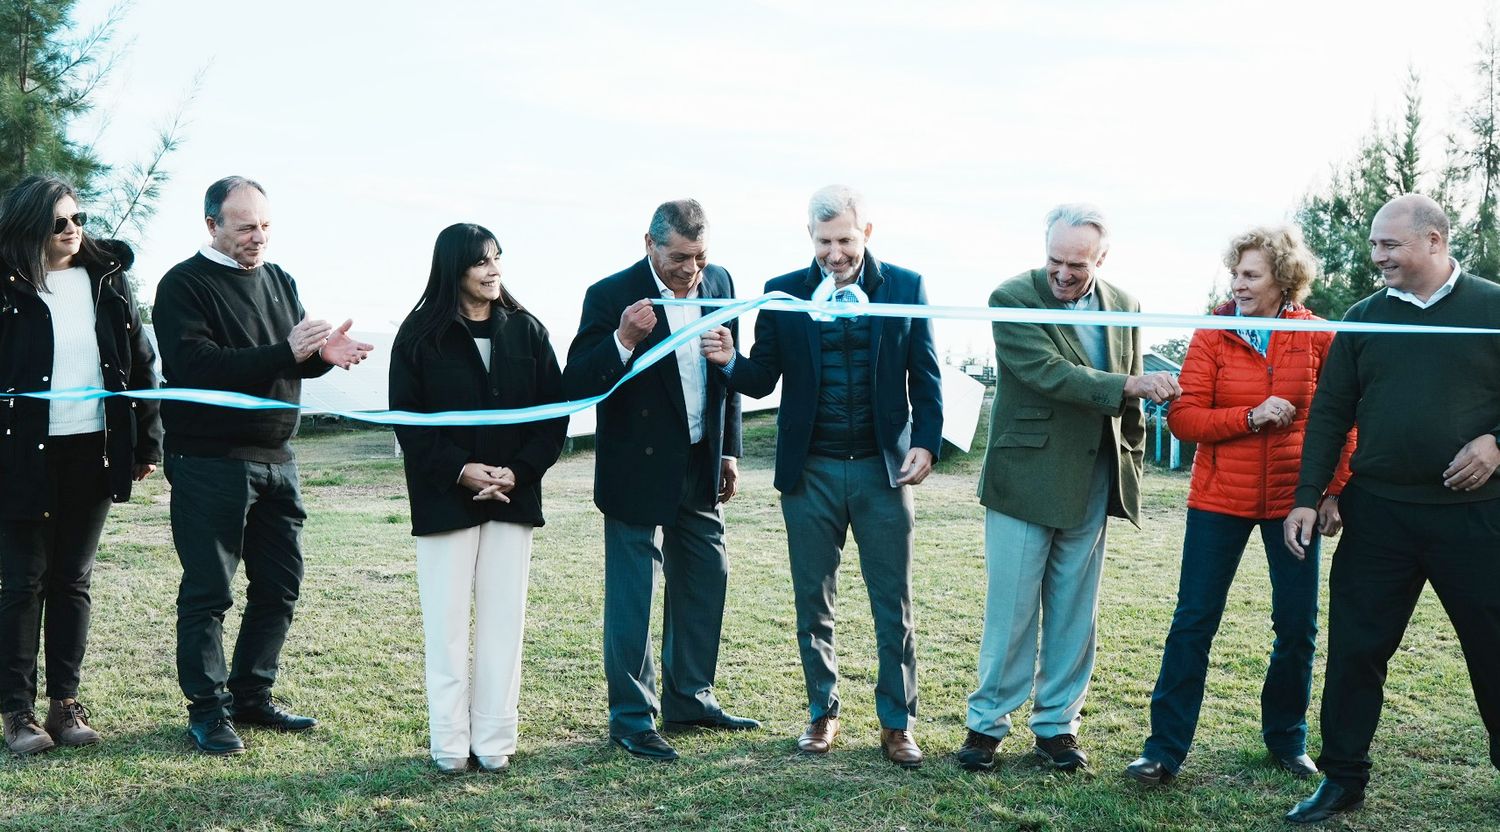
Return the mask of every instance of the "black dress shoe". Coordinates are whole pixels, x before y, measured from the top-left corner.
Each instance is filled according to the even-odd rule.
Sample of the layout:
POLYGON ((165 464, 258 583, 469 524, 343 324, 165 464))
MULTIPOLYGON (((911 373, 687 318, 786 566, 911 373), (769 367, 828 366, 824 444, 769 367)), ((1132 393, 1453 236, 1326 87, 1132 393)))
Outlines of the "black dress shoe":
POLYGON ((228 717, 219 717, 203 722, 190 721, 189 733, 198 750, 204 754, 217 755, 231 755, 244 753, 246 749, 242 740, 236 732, 234 724, 228 717))
POLYGON ((995 763, 996 751, 1001 740, 986 734, 969 729, 962 747, 955 753, 956 762, 965 770, 973 772, 993 770, 995 763))
POLYGON ((1161 762, 1147 757, 1141 756, 1125 767, 1125 774, 1132 779, 1142 784, 1149 786, 1168 785, 1175 779, 1176 775, 1161 762))
POLYGON ((719 713, 688 721, 664 721, 663 730, 667 732, 678 732, 701 729, 737 731, 753 730, 761 728, 761 723, 755 719, 735 716, 724 712, 719 713))
POLYGON ((1308 779, 1319 771, 1313 760, 1305 754, 1282 756, 1273 756, 1279 768, 1300 779, 1308 779))
POLYGON ((1296 805, 1285 817, 1289 822, 1305 824, 1321 822, 1338 814, 1358 809, 1364 805, 1365 795, 1363 787, 1344 787, 1330 780, 1325 779, 1311 796, 1296 805))
POLYGON ((319 724, 315 718, 293 714, 274 700, 265 700, 258 703, 242 705, 237 703, 232 709, 232 718, 236 724, 257 726, 285 732, 299 732, 308 730, 319 724))
POLYGON ((677 752, 654 730, 648 729, 631 735, 619 737, 611 737, 611 742, 621 747, 633 756, 656 761, 672 761, 678 758, 677 752))

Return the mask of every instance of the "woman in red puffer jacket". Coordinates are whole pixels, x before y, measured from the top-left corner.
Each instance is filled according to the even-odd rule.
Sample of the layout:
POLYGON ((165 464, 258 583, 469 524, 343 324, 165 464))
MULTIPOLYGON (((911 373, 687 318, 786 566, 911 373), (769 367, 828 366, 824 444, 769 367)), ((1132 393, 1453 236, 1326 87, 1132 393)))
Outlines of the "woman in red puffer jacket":
MULTIPOLYGON (((1231 272, 1231 299, 1213 314, 1245 318, 1244 329, 1195 331, 1180 376, 1183 396, 1169 407, 1169 424, 1175 436, 1198 443, 1191 480, 1178 600, 1151 703, 1152 730, 1141 757, 1127 767, 1126 774, 1149 785, 1168 782, 1176 776, 1191 746, 1202 701, 1210 647, 1225 608, 1228 591, 1250 534, 1258 527, 1266 550, 1272 587, 1271 614, 1275 638, 1262 694, 1262 735, 1273 762, 1295 775, 1306 778, 1318 770, 1306 753, 1306 721, 1316 637, 1319 560, 1316 542, 1303 560, 1283 544, 1282 521, 1293 507, 1307 415, 1333 334, 1328 332, 1256 330, 1255 317, 1320 320, 1301 305, 1318 268, 1296 228, 1282 226, 1254 229, 1233 240, 1223 260, 1231 272)), ((1340 528, 1336 497, 1349 477, 1348 459, 1356 438, 1351 430, 1340 467, 1320 507, 1320 531, 1331 536, 1340 528)))

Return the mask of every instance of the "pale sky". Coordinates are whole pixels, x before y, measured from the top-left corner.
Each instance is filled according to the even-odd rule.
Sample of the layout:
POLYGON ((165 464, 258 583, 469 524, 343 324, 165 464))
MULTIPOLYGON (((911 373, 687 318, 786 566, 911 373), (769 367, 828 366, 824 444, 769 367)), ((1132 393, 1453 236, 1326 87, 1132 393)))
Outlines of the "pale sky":
MULTIPOLYGON (((294 275, 310 314, 374 331, 392 331, 422 291, 437 231, 456 221, 479 222, 502 241, 505 284, 545 322, 565 351, 587 285, 640 259, 649 214, 662 200, 699 198, 710 217, 709 258, 730 270, 741 296, 758 294, 766 279, 810 263, 805 204, 815 188, 840 181, 865 191, 873 211, 875 255, 925 274, 932 303, 983 306, 996 283, 1042 263, 1044 214, 1059 201, 1099 203, 1112 221, 1112 247, 1102 276, 1136 294, 1147 311, 1200 313, 1216 278, 1222 246, 1249 225, 1287 220, 1302 195, 1352 154, 1373 120, 1396 116, 1408 63, 1421 73, 1431 151, 1473 86, 1474 47, 1488 4, 1482 0, 1253 3, 933 0, 923 3, 764 0, 748 3, 262 2, 246 4, 137 0, 121 31, 134 44, 98 100, 108 123, 98 147, 108 161, 130 162, 150 151, 156 126, 175 110, 196 71, 208 67, 183 148, 167 162, 173 178, 135 266, 148 297, 162 273, 206 241, 200 201, 207 184, 226 174, 250 175, 268 187, 275 217, 269 257, 294 275)), ((990 355, 986 326, 945 322, 937 325, 940 353, 990 355)), ((86 26, 102 17, 111 0, 82 0, 76 18, 86 26)), ((1147 344, 1185 332, 1151 331, 1147 344)))

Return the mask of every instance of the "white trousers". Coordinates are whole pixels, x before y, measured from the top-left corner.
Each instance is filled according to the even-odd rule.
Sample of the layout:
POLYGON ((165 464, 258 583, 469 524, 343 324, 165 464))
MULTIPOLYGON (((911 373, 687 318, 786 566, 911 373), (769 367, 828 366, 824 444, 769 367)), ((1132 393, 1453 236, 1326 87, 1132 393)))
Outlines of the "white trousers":
POLYGON ((489 521, 473 528, 416 537, 417 570, 425 637, 425 659, 431 753, 433 758, 510 755, 516 748, 521 657, 533 526, 489 521), (471 608, 475 626, 471 667, 470 644, 471 608))

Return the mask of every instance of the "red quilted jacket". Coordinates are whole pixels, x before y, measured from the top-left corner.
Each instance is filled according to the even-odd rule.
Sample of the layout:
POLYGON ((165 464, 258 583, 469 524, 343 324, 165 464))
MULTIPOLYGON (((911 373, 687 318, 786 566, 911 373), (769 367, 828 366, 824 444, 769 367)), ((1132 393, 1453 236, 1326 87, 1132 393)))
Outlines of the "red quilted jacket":
MULTIPOLYGON (((1171 431, 1181 439, 1197 442, 1188 502, 1191 508, 1253 519, 1283 518, 1293 507, 1308 412, 1333 334, 1329 332, 1279 331, 1271 333, 1268 352, 1264 358, 1233 330, 1199 330, 1194 332, 1180 375, 1182 397, 1170 405, 1167 418, 1171 431), (1267 425, 1259 434, 1250 432, 1246 415, 1272 394, 1283 398, 1297 408, 1293 423, 1285 429, 1267 425)), ((1349 478, 1348 462, 1357 434, 1351 429, 1339 466, 1327 493, 1339 494, 1349 478)), ((1296 304, 1282 313, 1284 318, 1320 320, 1304 307, 1296 304)), ((1213 311, 1217 315, 1234 315, 1234 305, 1228 302, 1213 311)))

